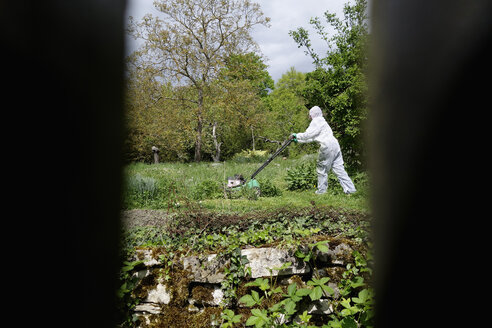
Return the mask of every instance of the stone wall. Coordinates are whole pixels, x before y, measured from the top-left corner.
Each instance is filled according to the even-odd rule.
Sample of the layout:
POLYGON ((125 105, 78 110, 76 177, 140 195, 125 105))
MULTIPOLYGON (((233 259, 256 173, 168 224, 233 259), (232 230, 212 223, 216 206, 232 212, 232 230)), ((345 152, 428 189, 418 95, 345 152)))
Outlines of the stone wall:
MULTIPOLYGON (((316 249, 314 266, 297 258, 292 251, 270 247, 241 249, 241 256, 246 256, 249 262, 244 267, 251 273, 237 288, 237 300, 232 302, 226 302, 221 284, 226 277, 226 269, 230 264, 230 259, 214 254, 199 256, 183 256, 179 263, 173 263, 172 268, 164 266, 160 258, 161 249, 137 249, 135 260, 143 260, 144 267, 133 274, 140 280, 131 295, 140 302, 133 309, 135 314, 139 319, 139 327, 210 327, 219 323, 221 313, 226 306, 233 309, 236 314, 243 314, 243 323, 250 314, 250 309, 236 301, 242 296, 249 293, 252 287, 243 287, 246 283, 260 277, 268 278, 285 292, 288 285, 294 282, 300 287, 307 288, 306 284, 316 270, 316 275, 330 278, 328 285, 335 291, 333 297, 339 297, 338 285, 348 263, 353 261, 353 244, 348 240, 337 239, 327 242, 328 252, 321 252, 316 249), (273 269, 283 267, 281 271, 273 269)), ((323 297, 319 300, 305 304, 299 309, 298 313, 305 311, 314 316, 325 316, 332 312, 331 299, 323 297)))

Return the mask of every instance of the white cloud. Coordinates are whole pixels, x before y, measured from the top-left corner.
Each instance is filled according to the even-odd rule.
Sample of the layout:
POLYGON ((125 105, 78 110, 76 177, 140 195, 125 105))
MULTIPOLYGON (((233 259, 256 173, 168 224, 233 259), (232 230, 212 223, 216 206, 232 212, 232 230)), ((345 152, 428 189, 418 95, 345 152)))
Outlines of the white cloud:
POLYGON ((271 18, 271 28, 260 27, 254 28, 253 37, 258 43, 263 54, 268 58, 269 72, 274 80, 278 81, 282 74, 288 71, 291 66, 302 72, 308 72, 314 69, 311 57, 307 56, 302 48, 298 48, 292 37, 288 33, 292 30, 303 27, 309 31, 311 36, 311 41, 315 50, 321 54, 327 51, 328 48, 324 41, 319 38, 309 24, 310 19, 314 17, 318 17, 322 18, 324 13, 328 11, 332 13, 336 13, 338 17, 342 18, 344 4, 348 1, 346 0, 256 0, 261 6, 263 12, 266 16, 271 18))

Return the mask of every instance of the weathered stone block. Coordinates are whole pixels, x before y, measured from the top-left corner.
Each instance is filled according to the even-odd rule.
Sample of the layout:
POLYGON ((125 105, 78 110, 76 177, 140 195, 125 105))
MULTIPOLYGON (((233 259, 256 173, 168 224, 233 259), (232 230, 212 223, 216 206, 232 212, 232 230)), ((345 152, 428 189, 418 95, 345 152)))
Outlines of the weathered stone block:
POLYGON ((134 311, 139 312, 143 312, 153 314, 160 314, 161 312, 161 306, 157 304, 151 303, 143 303, 135 306, 134 311))
POLYGON ((340 243, 335 247, 331 247, 327 242, 326 246, 330 247, 327 252, 323 252, 318 250, 316 256, 317 259, 323 262, 329 263, 333 265, 340 265, 344 266, 352 261, 352 255, 353 251, 352 247, 345 243, 340 243))
POLYGON ((171 295, 169 291, 168 293, 166 286, 160 283, 155 287, 156 288, 148 290, 148 295, 144 301, 145 302, 154 303, 165 304, 169 304, 171 300, 171 295))
POLYGON ((136 249, 136 253, 135 256, 137 260, 139 260, 143 261, 145 266, 149 267, 159 265, 161 264, 161 262, 153 256, 153 250, 151 249, 136 249))
POLYGON ((210 306, 219 306, 224 298, 224 293, 222 289, 221 289, 219 285, 211 285, 207 286, 200 285, 193 287, 191 294, 192 298, 188 300, 191 305, 198 304, 210 306))
POLYGON ((253 248, 249 249, 243 249, 240 254, 246 256, 249 262, 246 266, 251 268, 251 277, 253 278, 283 275, 302 274, 310 272, 310 267, 304 262, 297 259, 293 254, 286 250, 271 248, 253 248), (279 268, 287 262, 291 262, 291 265, 282 270, 274 270, 274 268, 279 268), (271 274, 269 269, 273 272, 271 274))
POLYGON ((200 258, 196 256, 188 257, 183 259, 183 265, 185 270, 192 272, 191 280, 195 282, 210 283, 219 283, 223 281, 225 277, 224 268, 228 261, 223 258, 219 258, 215 253, 204 258, 200 258))

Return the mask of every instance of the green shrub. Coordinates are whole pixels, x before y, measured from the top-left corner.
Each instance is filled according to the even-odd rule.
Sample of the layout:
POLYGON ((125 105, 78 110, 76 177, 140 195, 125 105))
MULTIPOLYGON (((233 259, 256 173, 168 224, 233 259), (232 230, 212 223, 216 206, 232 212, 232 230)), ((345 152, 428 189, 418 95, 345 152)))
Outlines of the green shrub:
POLYGON ((272 180, 264 179, 258 181, 260 185, 261 193, 261 197, 274 197, 281 196, 282 194, 281 189, 275 186, 271 181, 272 180))
POLYGON ((302 163, 293 168, 288 170, 286 179, 287 185, 287 189, 292 191, 297 190, 307 190, 316 187, 317 182, 316 163, 314 162, 309 162, 305 163, 302 163))
POLYGON ((196 185, 192 193, 192 195, 195 200, 212 199, 223 197, 223 190, 221 185, 218 181, 210 180, 205 180, 196 185))

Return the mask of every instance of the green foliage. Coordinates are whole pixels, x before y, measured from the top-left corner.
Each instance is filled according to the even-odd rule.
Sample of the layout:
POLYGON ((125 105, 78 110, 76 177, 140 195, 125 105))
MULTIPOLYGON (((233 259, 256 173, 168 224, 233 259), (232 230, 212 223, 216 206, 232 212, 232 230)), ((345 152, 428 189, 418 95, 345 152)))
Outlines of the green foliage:
POLYGON ((325 284, 329 281, 329 277, 324 277, 320 279, 313 278, 311 281, 308 281, 308 286, 313 286, 313 288, 309 296, 313 301, 316 300, 320 299, 323 295, 325 292, 326 296, 333 295, 334 292, 332 288, 326 285, 325 284))
POLYGON ((239 323, 242 316, 243 315, 235 315, 233 311, 228 309, 223 309, 225 310, 221 313, 221 317, 223 321, 223 322, 220 326, 220 328, 227 328, 232 327, 235 325, 233 324, 239 323))
POLYGON ((287 189, 292 191, 297 190, 305 190, 314 189, 317 183, 316 164, 315 162, 310 162, 306 163, 301 163, 293 168, 288 170, 286 179, 287 183, 287 189))
MULTIPOLYGON (((162 0, 153 2, 155 9, 163 14, 161 19, 148 14, 139 22, 130 21, 128 31, 135 38, 143 39, 143 44, 130 58, 136 68, 151 81, 164 81, 176 86, 177 93, 184 87, 188 92, 184 98, 174 94, 170 97, 180 111, 192 113, 192 120, 185 124, 192 133, 192 142, 194 146, 194 161, 202 161, 202 148, 205 144, 205 125, 221 126, 225 116, 230 108, 213 106, 209 103, 224 103, 222 97, 215 98, 215 85, 218 72, 225 67, 227 58, 245 54, 245 50, 256 45, 250 34, 254 26, 259 25, 268 26, 269 19, 264 16, 257 4, 246 1, 219 1, 162 0), (242 19, 244 12, 248 12, 247 19, 242 19)), ((250 113, 250 108, 243 106, 245 98, 240 96, 251 92, 234 93, 235 103, 240 103, 240 109, 250 113)), ((145 113, 145 106, 136 103, 137 110, 145 113)), ((218 156, 220 146, 216 146, 211 152, 218 156)), ((150 103, 154 102, 161 98, 150 98, 150 103)), ((248 83, 247 89, 252 89, 252 85, 248 83)), ((228 91, 221 94, 228 97, 228 91)), ((252 90, 253 95, 258 90, 252 90)))
POLYGON ((129 194, 133 194, 137 198, 147 199, 151 199, 155 197, 158 193, 158 191, 155 179, 150 177, 144 177, 138 174, 133 176, 128 179, 128 190, 129 194))
POLYGON ((249 317, 246 323, 246 326, 255 326, 255 328, 260 328, 264 326, 270 327, 271 323, 271 319, 268 315, 267 311, 263 309, 264 310, 256 309, 252 309, 251 311, 252 315, 253 316, 249 317))
POLYGON ((126 186, 124 202, 126 207, 142 206, 143 207, 156 207, 163 206, 172 186, 172 182, 165 179, 160 179, 158 180, 152 177, 143 176, 139 174, 128 176, 126 186))
POLYGON ((222 79, 231 80, 247 80, 252 86, 256 93, 262 97, 268 96, 266 88, 273 89, 274 85, 274 82, 269 74, 267 70, 267 65, 263 63, 263 61, 261 57, 254 53, 249 53, 242 55, 232 54, 225 59, 225 68, 223 68, 220 74, 222 79))
POLYGON ((132 276, 132 271, 136 269, 142 265, 143 261, 124 261, 120 271, 119 279, 121 283, 120 287, 117 291, 117 301, 118 311, 121 317, 119 320, 131 326, 135 322, 136 318, 130 314, 130 310, 134 308, 137 303, 136 299, 131 297, 131 293, 137 284, 138 280, 133 274, 132 276))
POLYGON ((267 179, 258 179, 259 185, 260 183, 261 193, 261 197, 275 197, 282 196, 282 191, 280 188, 273 184, 271 180, 267 179))
POLYGON ((193 193, 193 198, 197 200, 218 198, 223 196, 223 186, 217 181, 208 179, 200 182, 195 186, 193 193))
MULTIPOLYGON (((224 196, 223 185, 227 182, 226 178, 240 172, 246 176, 258 168, 261 163, 238 163, 230 161, 212 165, 208 163, 170 163, 152 164, 136 163, 126 166, 124 173, 127 181, 138 176, 155 179, 156 193, 137 193, 136 188, 131 188, 126 185, 123 201, 124 209, 160 209, 174 212, 206 207, 219 211, 247 211, 311 206, 311 201, 315 201, 319 205, 330 205, 367 211, 366 199, 368 187, 368 178, 366 173, 351 173, 358 192, 350 197, 346 197, 333 174, 329 175, 330 182, 328 192, 322 197, 315 197, 313 188, 315 181, 309 190, 303 192, 287 190, 287 172, 300 164, 309 161, 304 159, 276 159, 257 176, 261 191, 259 196, 253 190, 245 190, 243 195, 240 191, 232 198, 224 196)), ((313 174, 315 175, 314 162, 312 165, 313 174)))
POLYGON ((224 293, 224 303, 229 303, 232 299, 236 298, 236 290, 239 284, 243 278, 247 275, 249 271, 244 267, 249 262, 246 256, 241 256, 241 251, 239 247, 235 247, 229 254, 230 259, 231 263, 229 267, 225 269, 225 278, 221 284, 221 288, 224 293))
MULTIPOLYGON (((261 130, 260 135, 272 140, 284 141, 291 133, 303 131, 309 126, 308 112, 305 106, 305 100, 302 95, 302 91, 305 85, 305 74, 297 71, 292 68, 282 75, 271 94, 264 101, 266 119, 268 123, 263 126, 261 130)), ((314 149, 316 145, 305 145, 302 147, 292 145, 283 152, 287 156, 298 155, 308 153, 314 149)), ((262 142, 260 147, 274 151, 278 145, 274 143, 262 142)))
MULTIPOLYGON (((152 161, 151 146, 158 146, 162 161, 184 161, 211 159, 217 160, 227 159, 248 148, 256 148, 255 143, 264 150, 273 151, 277 145, 259 137, 282 141, 291 133, 305 130, 309 122, 306 108, 316 104, 322 108, 340 142, 347 165, 356 169, 363 166, 362 126, 367 110, 365 69, 367 65, 366 47, 367 35, 366 0, 357 0, 354 5, 345 7, 343 21, 326 11, 324 21, 335 29, 336 34, 329 37, 321 18, 312 18, 310 22, 329 49, 326 55, 314 53, 308 31, 302 28, 289 32, 300 47, 304 47, 315 63, 316 70, 306 74, 290 69, 274 84, 260 55, 243 50, 255 45, 249 34, 254 25, 268 26, 269 19, 264 16, 259 6, 248 1, 232 1, 218 2, 208 6, 200 1, 156 1, 155 7, 166 18, 160 19, 147 14, 140 22, 131 20, 128 30, 132 37, 144 39, 142 47, 129 57, 126 105, 126 124, 128 132, 125 142, 125 158, 129 161, 152 161), (246 7, 249 11, 248 20, 237 21, 246 7), (195 23, 199 16, 210 23, 204 26, 195 23), (197 58, 209 58, 205 62, 197 58)), ((316 144, 289 147, 285 152, 286 156, 296 156, 314 151, 316 144)))
POLYGON ((262 301, 264 297, 259 295, 259 293, 253 290, 251 293, 252 294, 245 295, 239 299, 239 302, 243 303, 245 306, 250 307, 254 306, 255 305, 261 305, 262 301))
POLYGON ((374 313, 374 295, 373 290, 364 280, 363 274, 372 275, 372 270, 369 266, 369 262, 372 258, 369 252, 366 259, 359 251, 354 251, 353 254, 355 264, 348 263, 343 274, 343 278, 338 285, 340 296, 334 298, 334 291, 330 286, 326 285, 329 280, 329 277, 320 277, 316 265, 317 250, 321 252, 326 252, 330 249, 326 246, 327 241, 322 241, 308 245, 307 249, 298 249, 294 255, 306 262, 309 262, 314 269, 314 274, 312 279, 306 283, 313 288, 307 293, 312 301, 317 300, 324 296, 333 299, 331 303, 335 312, 330 315, 330 322, 322 328, 373 327, 374 313))

